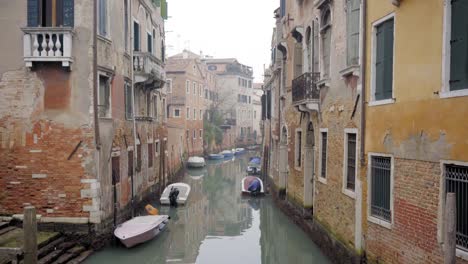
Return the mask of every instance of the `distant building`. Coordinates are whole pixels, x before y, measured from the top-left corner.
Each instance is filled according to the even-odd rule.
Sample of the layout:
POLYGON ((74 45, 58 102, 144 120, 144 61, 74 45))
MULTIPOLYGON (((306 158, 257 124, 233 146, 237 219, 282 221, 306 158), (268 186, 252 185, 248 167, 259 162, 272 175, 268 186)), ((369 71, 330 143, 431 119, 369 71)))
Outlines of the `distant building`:
POLYGON ((205 58, 204 61, 208 67, 208 70, 216 74, 218 78, 219 94, 219 105, 224 117, 227 126, 231 127, 235 134, 235 144, 242 145, 253 144, 255 141, 253 135, 253 104, 252 100, 253 92, 253 71, 251 67, 241 64, 235 59, 219 59, 205 58))

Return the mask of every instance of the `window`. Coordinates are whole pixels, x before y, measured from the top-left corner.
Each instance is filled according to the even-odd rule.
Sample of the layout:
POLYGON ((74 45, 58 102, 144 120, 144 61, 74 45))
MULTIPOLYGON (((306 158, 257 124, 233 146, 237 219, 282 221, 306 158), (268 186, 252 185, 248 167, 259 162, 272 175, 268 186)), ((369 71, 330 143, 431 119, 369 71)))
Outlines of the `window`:
POLYGON ((196 139, 196 130, 193 130, 193 139, 196 139))
POLYGON ((151 143, 149 144, 148 145, 148 151, 147 149, 148 155, 148 166, 149 168, 153 167, 153 144, 151 143))
POLYGON ((136 163, 137 167, 136 170, 139 171, 141 171, 142 161, 142 154, 141 145, 139 142, 137 145, 137 165, 136 163))
POLYGON ((369 159, 370 161, 370 178, 369 176, 370 184, 370 197, 370 214, 369 221, 389 227, 392 220, 392 176, 392 157, 387 155, 371 154, 369 159))
POLYGON ((355 180, 357 171, 357 129, 345 129, 344 144, 344 151, 343 174, 343 192, 348 195, 354 197, 355 185, 355 180))
POLYGON ((128 43, 129 29, 129 13, 128 0, 124 0, 124 43, 125 51, 129 51, 128 43))
POLYGON ((188 79, 186 82, 186 93, 189 94, 190 94, 190 82, 188 79))
POLYGON ((200 110, 199 117, 200 120, 203 120, 203 110, 200 110))
POLYGON ((201 84, 199 86, 199 96, 202 97, 203 97, 203 88, 201 84))
POLYGON ((99 11, 98 24, 99 34, 102 36, 107 36, 107 18, 107 0, 99 0, 99 5, 98 7, 99 11))
POLYGON ((248 82, 248 88, 252 88, 252 82, 250 79, 248 82))
POLYGON ((199 131, 199 136, 201 140, 203 135, 203 131, 201 128, 199 131))
POLYGON ((329 7, 326 7, 322 12, 321 28, 322 42, 322 79, 328 79, 330 74, 330 60, 331 38, 331 12, 329 7))
POLYGON ((153 97, 151 92, 149 91, 145 91, 146 101, 146 116, 148 117, 152 117, 154 116, 153 109, 154 111, 153 102, 153 97))
POLYGON ((149 53, 153 53, 153 38, 151 34, 152 33, 147 32, 147 50, 149 53))
POLYGON ((360 21, 360 0, 346 0, 346 8, 347 38, 347 66, 359 65, 359 37, 360 31, 359 33, 360 21))
POLYGON ((98 104, 98 109, 99 117, 104 117, 108 118, 111 117, 110 100, 111 100, 110 93, 110 81, 108 77, 103 75, 99 75, 99 83, 98 104))
POLYGON ((197 94, 197 86, 196 82, 193 82, 193 95, 196 96, 197 94))
POLYGON ((320 179, 320 178, 325 179, 327 178, 327 148, 328 134, 328 130, 326 129, 320 129, 321 133, 320 132, 321 137, 320 144, 320 164, 319 162, 320 170, 320 174, 319 181, 320 179))
POLYGON ((172 93, 172 79, 167 79, 166 82, 166 92, 168 93, 172 93))
POLYGON ((159 120, 158 102, 158 95, 154 95, 153 98, 153 117, 157 120, 159 120))
POLYGON ((134 158, 134 154, 133 150, 129 150, 128 153, 128 167, 127 165, 128 171, 127 170, 128 176, 133 176, 133 172, 134 168, 133 170, 134 158))
POLYGON ((302 165, 302 131, 298 130, 296 131, 295 146, 295 166, 296 168, 300 168, 302 165))
POLYGON ((280 16, 283 17, 286 15, 286 0, 280 0, 280 16))
POLYGON ((312 50, 313 48, 312 63, 313 69, 311 70, 315 73, 319 73, 320 72, 319 65, 319 25, 318 20, 314 20, 313 23, 313 28, 312 26, 313 31, 312 36, 313 34, 313 39, 312 50))
POLYGON ((74 27, 74 0, 27 0, 27 27, 58 27, 62 26, 69 27, 74 27))
POLYGON ((160 143, 158 139, 156 142, 155 140, 155 148, 156 156, 159 156, 160 154, 160 143))
POLYGON ((165 121, 169 114, 169 109, 166 110, 166 99, 164 99, 166 98, 162 99, 162 114, 164 118, 164 122, 165 121))
POLYGON ((209 90, 207 89, 205 89, 205 99, 208 99, 209 97, 209 90))
POLYGON ((134 51, 139 51, 141 50, 140 43, 140 26, 138 22, 136 21, 135 20, 133 25, 134 33, 133 31, 134 37, 134 51))
POLYGON ((373 45, 371 78, 373 78, 371 87, 372 91, 371 95, 372 97, 372 101, 393 100, 393 66, 394 44, 394 19, 392 17, 382 22, 378 21, 373 27, 373 45))
POLYGON ((180 109, 176 108, 175 110, 174 108, 174 117, 178 117, 176 118, 180 117, 180 109))
POLYGON ((112 185, 115 185, 120 182, 120 156, 112 156, 111 165, 112 163, 112 185))
POLYGON ((190 118, 190 109, 188 106, 186 109, 186 119, 189 120, 190 118))
POLYGON ((196 120, 197 118, 197 113, 196 109, 193 109, 193 120, 196 120))
POLYGON ((467 34, 468 30, 468 16, 466 15, 468 11, 468 1, 464 0, 460 0, 456 1, 445 1, 445 32, 444 55, 445 53, 444 72, 444 80, 443 97, 462 96, 468 95, 468 38, 467 34))
POLYGON ((239 76, 238 78, 238 86, 241 86, 242 84, 241 78, 239 76))
POLYGON ((256 119, 256 113, 257 113, 254 109, 254 119, 256 119))
POLYGON ((124 89, 125 103, 125 114, 127 119, 132 119, 133 117, 133 104, 132 89, 130 84, 129 83, 125 83, 124 89))
MULTIPOLYGON (((456 244, 459 249, 464 251, 468 251, 468 166, 463 166, 451 164, 444 164, 445 188, 445 194, 450 192, 455 193, 456 201, 456 244)), ((445 200, 446 195, 444 195, 445 200)))

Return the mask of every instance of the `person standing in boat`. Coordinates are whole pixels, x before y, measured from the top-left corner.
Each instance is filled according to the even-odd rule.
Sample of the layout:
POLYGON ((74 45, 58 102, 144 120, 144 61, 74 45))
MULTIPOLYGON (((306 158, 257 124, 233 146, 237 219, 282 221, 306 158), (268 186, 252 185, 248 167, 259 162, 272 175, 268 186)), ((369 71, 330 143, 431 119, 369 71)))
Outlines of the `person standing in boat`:
POLYGON ((172 187, 169 195, 170 206, 172 207, 176 207, 178 206, 177 201, 177 199, 179 194, 179 190, 176 188, 172 187))

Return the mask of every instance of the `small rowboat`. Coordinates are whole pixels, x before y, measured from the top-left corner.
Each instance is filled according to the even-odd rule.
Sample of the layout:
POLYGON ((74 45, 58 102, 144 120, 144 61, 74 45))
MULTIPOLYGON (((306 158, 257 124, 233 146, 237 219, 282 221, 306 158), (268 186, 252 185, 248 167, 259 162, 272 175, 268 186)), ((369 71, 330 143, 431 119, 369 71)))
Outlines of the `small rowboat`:
POLYGON ((241 182, 241 188, 242 194, 259 195, 265 194, 264 193, 264 188, 262 180, 260 178, 253 176, 246 176, 248 177, 244 177, 241 182), (249 189, 249 188, 254 181, 258 181, 260 186, 260 188, 258 192, 251 192, 249 189))
POLYGON ((169 216, 165 215, 151 215, 145 216, 136 217, 120 225, 115 229, 114 234, 128 249, 142 243, 146 242, 154 238, 165 229, 167 225, 169 220, 169 216))
POLYGON ((224 155, 220 153, 218 154, 209 154, 208 159, 211 160, 220 160, 224 159, 224 155))
POLYGON ((177 198, 177 203, 183 206, 186 202, 191 190, 191 188, 188 184, 184 183, 175 183, 167 186, 164 190, 162 194, 160 199, 160 203, 163 205, 169 205, 170 203, 169 195, 171 191, 172 188, 177 188, 179 192, 179 194, 177 198))
POLYGON ((205 159, 203 157, 199 157, 195 156, 194 157, 190 157, 187 162, 187 166, 193 168, 201 168, 205 166, 205 159))
POLYGON ((235 155, 239 155, 245 153, 245 149, 243 148, 238 148, 236 149, 235 150, 235 155))

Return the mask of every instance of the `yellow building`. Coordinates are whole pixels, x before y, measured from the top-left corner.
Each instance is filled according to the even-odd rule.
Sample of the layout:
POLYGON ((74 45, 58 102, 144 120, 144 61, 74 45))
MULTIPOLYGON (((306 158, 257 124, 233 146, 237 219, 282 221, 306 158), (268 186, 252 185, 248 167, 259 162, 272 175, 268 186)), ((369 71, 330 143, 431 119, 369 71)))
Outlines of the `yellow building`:
POLYGON ((367 171, 362 174, 367 176, 367 182, 363 182, 363 217, 366 251, 371 259, 378 259, 386 263, 443 263, 444 220, 443 222, 445 192, 455 192, 457 199, 457 262, 464 263, 468 260, 468 0, 418 0, 382 1, 369 0, 367 4, 366 37, 366 81, 364 89, 366 101, 365 114, 365 151, 367 162, 367 171))

